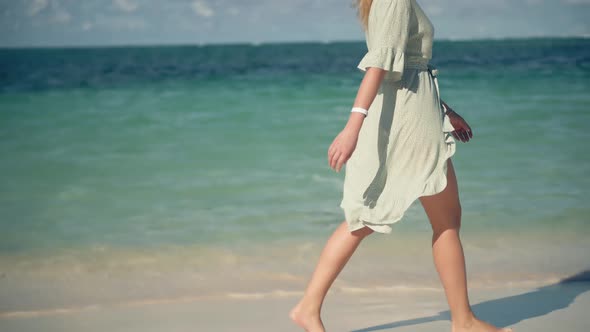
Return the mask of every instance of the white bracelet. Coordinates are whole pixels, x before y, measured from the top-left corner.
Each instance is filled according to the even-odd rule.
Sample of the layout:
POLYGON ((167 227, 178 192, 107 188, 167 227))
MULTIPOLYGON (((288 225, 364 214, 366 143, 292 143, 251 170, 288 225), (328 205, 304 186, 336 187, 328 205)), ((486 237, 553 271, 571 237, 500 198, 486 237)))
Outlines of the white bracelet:
POLYGON ((368 114, 368 111, 366 109, 359 107, 353 107, 351 110, 351 112, 357 112, 361 113, 365 115, 365 118, 368 114))

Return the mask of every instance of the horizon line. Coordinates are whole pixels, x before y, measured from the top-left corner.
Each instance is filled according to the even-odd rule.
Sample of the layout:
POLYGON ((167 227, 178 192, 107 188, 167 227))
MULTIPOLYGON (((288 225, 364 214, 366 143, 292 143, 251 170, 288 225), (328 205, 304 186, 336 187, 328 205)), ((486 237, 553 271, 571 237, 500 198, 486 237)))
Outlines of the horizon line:
MULTIPOLYGON (((353 40, 349 39, 335 40, 303 40, 281 41, 262 41, 258 42, 246 41, 241 42, 237 41, 231 42, 214 42, 200 43, 196 42, 176 43, 140 43, 118 44, 83 44, 77 45, 73 44, 57 45, 0 45, 0 50, 11 49, 44 49, 53 48, 57 49, 80 48, 123 48, 127 47, 131 48, 136 47, 186 47, 231 46, 249 45, 251 46, 274 45, 297 44, 324 44, 347 43, 355 43, 360 42, 365 43, 364 39, 353 40)), ((489 41, 523 40, 540 39, 590 39, 590 35, 560 35, 548 36, 529 36, 495 37, 469 38, 435 38, 433 42, 466 42, 489 41)))

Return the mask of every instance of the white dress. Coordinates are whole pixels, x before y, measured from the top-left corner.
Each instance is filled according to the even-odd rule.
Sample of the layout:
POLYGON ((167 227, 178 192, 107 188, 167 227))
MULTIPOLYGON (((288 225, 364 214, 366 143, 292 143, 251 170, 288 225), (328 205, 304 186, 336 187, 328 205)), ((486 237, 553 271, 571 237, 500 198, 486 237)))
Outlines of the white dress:
POLYGON ((431 64, 434 27, 416 0, 374 0, 370 10, 367 30, 365 34, 368 51, 358 65, 358 69, 365 72, 368 67, 377 67, 387 70, 385 77, 362 125, 355 150, 346 164, 342 199, 340 206, 343 210, 350 232, 366 226, 379 233, 390 233, 392 224, 400 220, 405 212, 418 197, 431 195, 441 192, 446 186, 447 159, 455 153, 455 142, 451 133, 454 129, 442 109, 436 76, 437 70, 431 64))

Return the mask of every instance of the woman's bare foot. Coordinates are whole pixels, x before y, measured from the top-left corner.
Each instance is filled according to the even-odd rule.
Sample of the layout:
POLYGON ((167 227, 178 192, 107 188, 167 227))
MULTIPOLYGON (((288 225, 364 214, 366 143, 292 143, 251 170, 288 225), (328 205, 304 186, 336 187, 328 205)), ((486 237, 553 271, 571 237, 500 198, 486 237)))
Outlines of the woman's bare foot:
POLYGON ((513 332, 512 328, 498 328, 488 323, 478 319, 475 317, 471 317, 473 318, 463 325, 453 324, 452 328, 452 332, 513 332))
POLYGON ((290 311, 289 316, 293 322, 308 332, 325 332, 323 324, 320 317, 320 313, 316 311, 309 310, 305 310, 305 308, 302 304, 302 302, 300 302, 290 311))

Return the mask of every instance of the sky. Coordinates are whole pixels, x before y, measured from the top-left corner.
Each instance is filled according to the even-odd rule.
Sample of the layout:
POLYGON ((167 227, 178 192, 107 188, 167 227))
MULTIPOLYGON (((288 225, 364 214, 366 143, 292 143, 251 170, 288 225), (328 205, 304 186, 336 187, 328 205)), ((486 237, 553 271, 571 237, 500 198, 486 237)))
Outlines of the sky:
MULTIPOLYGON (((322 42, 364 40, 364 34, 359 23, 351 0, 0 0, 0 47, 50 46, 200 44, 288 42, 317 41, 322 42)), ((590 0, 417 0, 435 26, 435 39, 475 39, 553 36, 577 36, 590 37, 590 0)))

